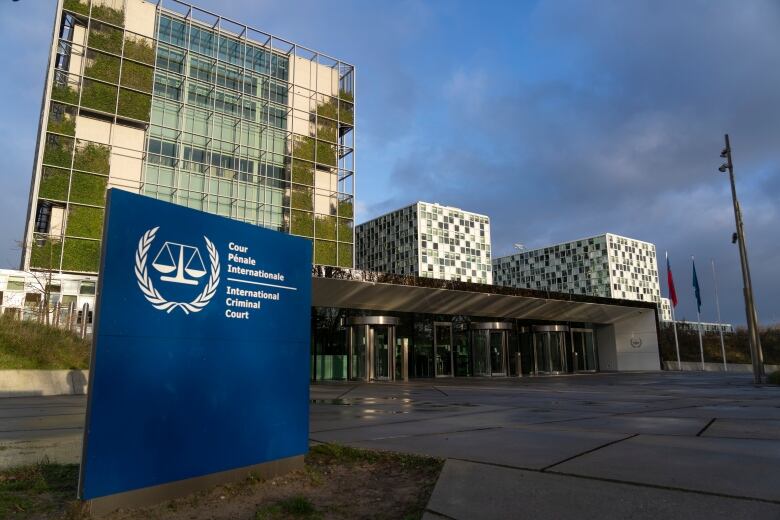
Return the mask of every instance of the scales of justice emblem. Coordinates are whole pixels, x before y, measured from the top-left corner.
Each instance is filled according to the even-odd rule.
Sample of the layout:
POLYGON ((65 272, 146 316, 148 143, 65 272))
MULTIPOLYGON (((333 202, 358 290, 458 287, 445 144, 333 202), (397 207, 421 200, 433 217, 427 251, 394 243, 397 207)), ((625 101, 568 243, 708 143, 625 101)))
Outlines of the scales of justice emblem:
POLYGON ((193 300, 189 302, 170 301, 163 297, 154 285, 147 267, 148 254, 159 226, 146 231, 139 240, 135 256, 135 273, 138 285, 146 300, 150 302, 154 308, 170 313, 178 307, 186 314, 199 312, 208 304, 215 294, 220 280, 220 265, 219 256, 215 246, 207 237, 203 236, 209 257, 210 269, 206 269, 200 250, 197 246, 166 241, 157 253, 151 263, 151 268, 162 274, 159 281, 196 286, 200 284, 200 279, 209 273, 209 277, 202 292, 193 300))

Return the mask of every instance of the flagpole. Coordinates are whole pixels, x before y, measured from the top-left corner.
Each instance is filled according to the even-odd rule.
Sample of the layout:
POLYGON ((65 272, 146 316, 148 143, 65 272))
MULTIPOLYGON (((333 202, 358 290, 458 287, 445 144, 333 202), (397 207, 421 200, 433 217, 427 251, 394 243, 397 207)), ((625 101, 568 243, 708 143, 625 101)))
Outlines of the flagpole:
MULTIPOLYGON (((704 371, 705 369, 704 359, 703 344, 701 323, 699 303, 699 297, 697 294, 697 311, 698 333, 700 347, 701 365, 701 370, 704 371)), ((694 275, 695 275, 695 263, 694 256, 692 256, 693 269, 694 275)), ((695 286, 698 290, 698 282, 697 278, 698 277, 694 276, 695 286)))
POLYGON ((665 251, 665 255, 667 264, 667 283, 670 303, 672 320, 673 329, 678 367, 678 371, 682 371, 678 337, 676 327, 676 321, 674 311, 676 303, 676 292, 675 290, 674 300, 672 300, 672 288, 670 285, 670 265, 668 257, 668 251, 665 251))
POLYGON ((675 343, 676 351, 678 366, 678 371, 682 371, 681 363, 679 346, 677 333, 676 326, 676 321, 674 313, 674 307, 672 304, 671 308, 672 322, 674 334, 675 343))
POLYGON ((714 259, 711 259, 711 261, 713 276, 715 292, 715 296, 717 315, 718 325, 720 336, 720 341, 721 345, 723 362, 724 372, 728 372, 726 357, 725 346, 719 306, 718 287, 714 259))

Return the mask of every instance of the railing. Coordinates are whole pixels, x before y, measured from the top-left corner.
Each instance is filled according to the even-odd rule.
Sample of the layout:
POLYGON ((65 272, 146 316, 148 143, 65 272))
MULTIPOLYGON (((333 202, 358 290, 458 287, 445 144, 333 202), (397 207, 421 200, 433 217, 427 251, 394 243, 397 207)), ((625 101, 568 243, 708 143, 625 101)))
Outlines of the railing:
POLYGON ((41 302, 28 303, 21 307, 0 306, 0 315, 14 319, 26 321, 33 321, 76 333, 82 338, 92 337, 92 322, 93 314, 89 304, 85 302, 79 310, 74 302, 64 305, 60 303, 49 304, 48 308, 41 302))

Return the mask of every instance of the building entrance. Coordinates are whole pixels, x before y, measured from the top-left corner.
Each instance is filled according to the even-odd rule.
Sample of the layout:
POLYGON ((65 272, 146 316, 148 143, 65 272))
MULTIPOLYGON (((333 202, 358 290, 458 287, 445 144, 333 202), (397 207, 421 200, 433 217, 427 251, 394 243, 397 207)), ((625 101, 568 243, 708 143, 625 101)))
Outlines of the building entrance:
POLYGON ((396 367, 397 362, 406 363, 406 355, 397 356, 396 348, 395 332, 398 319, 394 317, 378 316, 350 317, 347 322, 349 339, 348 368, 349 379, 367 381, 393 380, 397 374, 407 374, 406 366, 396 367))
POLYGON ((567 372, 568 368, 566 346, 566 337, 569 333, 569 327, 562 325, 533 326, 533 337, 534 371, 538 374, 558 374, 567 372))
POLYGON ((572 371, 579 372, 595 372, 597 369, 597 363, 594 336, 594 332, 592 329, 578 328, 571 328, 571 342, 572 346, 571 353, 571 363, 572 371))
POLYGON ((434 322, 434 340, 435 362, 435 377, 453 377, 453 345, 452 322, 434 322))
POLYGON ((507 360, 508 333, 512 328, 512 323, 500 322, 486 322, 484 323, 471 323, 470 327, 472 351, 473 372, 474 376, 507 376, 507 360))

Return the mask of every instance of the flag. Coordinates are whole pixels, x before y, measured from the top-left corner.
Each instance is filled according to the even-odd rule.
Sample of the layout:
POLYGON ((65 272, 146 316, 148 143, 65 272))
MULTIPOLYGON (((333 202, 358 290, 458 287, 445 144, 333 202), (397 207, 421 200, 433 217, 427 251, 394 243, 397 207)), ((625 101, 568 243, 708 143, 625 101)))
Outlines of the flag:
POLYGON ((666 254, 667 271, 667 275, 668 293, 673 307, 677 307, 676 306, 678 302, 675 288, 672 273, 668 256, 668 251, 666 254))
POLYGON ((692 272, 693 286, 697 302, 697 307, 699 314, 701 309, 701 301, 700 288, 697 276, 694 260, 692 256, 692 272))

